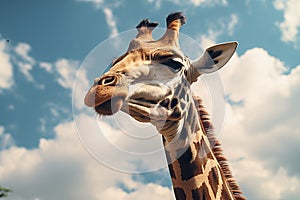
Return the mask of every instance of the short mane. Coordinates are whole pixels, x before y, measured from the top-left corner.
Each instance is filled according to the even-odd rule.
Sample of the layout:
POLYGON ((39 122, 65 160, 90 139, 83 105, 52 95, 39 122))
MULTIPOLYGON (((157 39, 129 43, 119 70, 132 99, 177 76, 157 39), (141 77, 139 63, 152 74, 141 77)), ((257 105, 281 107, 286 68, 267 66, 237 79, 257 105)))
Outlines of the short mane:
POLYGON ((246 198, 242 196, 242 193, 236 181, 233 176, 231 171, 229 167, 229 163, 226 157, 224 156, 221 144, 217 138, 214 132, 214 128, 209 115, 204 106, 201 98, 197 96, 193 96, 194 101, 196 106, 200 122, 203 127, 205 132, 203 133, 208 137, 210 144, 211 148, 216 158, 219 163, 224 174, 230 189, 232 192, 235 199, 240 200, 246 200, 246 198))

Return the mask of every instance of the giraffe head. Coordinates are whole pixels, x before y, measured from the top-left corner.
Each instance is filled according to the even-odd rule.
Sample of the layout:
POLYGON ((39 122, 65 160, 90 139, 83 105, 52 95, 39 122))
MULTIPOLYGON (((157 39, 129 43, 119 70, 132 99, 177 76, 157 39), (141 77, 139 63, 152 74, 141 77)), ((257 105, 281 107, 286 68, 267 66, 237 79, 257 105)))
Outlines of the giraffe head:
POLYGON ((143 20, 137 25, 138 32, 137 36, 130 42, 128 50, 122 55, 111 63, 109 70, 100 77, 96 78, 93 85, 85 96, 85 104, 90 107, 93 107, 98 114, 103 115, 111 115, 121 110, 127 113, 140 122, 149 122, 153 123, 162 120, 177 121, 181 119, 185 104, 180 101, 188 102, 192 99, 189 95, 184 97, 179 95, 179 90, 185 87, 184 93, 190 93, 189 89, 189 85, 196 81, 200 75, 216 71, 225 65, 234 53, 237 46, 236 42, 225 43, 216 45, 206 49, 202 57, 195 61, 191 61, 180 49, 178 40, 180 27, 187 21, 182 13, 178 12, 170 14, 167 18, 167 28, 165 34, 159 39, 155 41, 152 37, 152 30, 159 24, 149 22, 148 19, 143 20))

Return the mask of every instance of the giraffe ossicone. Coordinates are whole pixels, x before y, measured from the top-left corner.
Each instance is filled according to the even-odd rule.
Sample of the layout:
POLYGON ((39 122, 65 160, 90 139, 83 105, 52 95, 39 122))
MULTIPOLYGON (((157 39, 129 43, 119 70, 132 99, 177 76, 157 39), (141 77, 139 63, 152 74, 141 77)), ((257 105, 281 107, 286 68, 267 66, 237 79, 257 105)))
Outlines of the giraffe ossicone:
POLYGON ((130 41, 128 49, 125 53, 113 61, 110 68, 100 77, 95 79, 93 85, 87 93, 84 100, 86 105, 94 108, 99 115, 112 115, 120 111, 127 113, 137 121, 153 124, 162 136, 170 174, 176 199, 180 200, 217 199, 244 199, 229 169, 227 161, 223 155, 219 142, 212 132, 212 125, 200 99, 192 95, 191 86, 201 75, 217 71, 227 63, 236 50, 237 42, 230 42, 216 45, 206 49, 203 55, 195 61, 191 61, 181 50, 179 44, 179 28, 186 23, 186 17, 180 12, 169 14, 166 20, 167 28, 161 39, 153 40, 152 31, 158 24, 147 19, 142 20, 137 26, 138 31, 137 36, 130 41))

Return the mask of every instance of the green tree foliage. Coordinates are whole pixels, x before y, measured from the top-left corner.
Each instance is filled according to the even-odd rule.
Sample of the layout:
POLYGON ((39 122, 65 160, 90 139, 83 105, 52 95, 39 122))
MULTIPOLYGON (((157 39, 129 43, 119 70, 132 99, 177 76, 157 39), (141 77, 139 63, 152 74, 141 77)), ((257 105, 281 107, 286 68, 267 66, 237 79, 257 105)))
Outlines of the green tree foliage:
POLYGON ((0 198, 7 197, 8 193, 12 191, 11 190, 3 187, 1 185, 0 187, 0 198))

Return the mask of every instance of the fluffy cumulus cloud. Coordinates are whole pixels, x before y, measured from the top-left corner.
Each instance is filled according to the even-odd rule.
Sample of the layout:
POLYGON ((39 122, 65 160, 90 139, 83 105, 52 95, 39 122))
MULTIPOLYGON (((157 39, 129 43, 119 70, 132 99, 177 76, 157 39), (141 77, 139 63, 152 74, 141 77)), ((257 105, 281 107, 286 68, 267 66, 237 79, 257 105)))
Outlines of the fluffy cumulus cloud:
POLYGON ((8 49, 7 42, 3 40, 0 40, 0 72, 1 70, 0 77, 0 92, 4 89, 9 89, 13 84, 13 66, 11 62, 11 58, 9 52, 8 54, 8 49))
POLYGON ((296 0, 274 0, 274 7, 278 10, 279 10, 283 11, 284 15, 283 14, 284 21, 278 23, 278 25, 282 33, 282 35, 281 39, 286 42, 299 42, 299 38, 300 18, 300 13, 298 8, 300 7, 300 1, 296 0))
POLYGON ((300 116, 297 109, 300 92, 299 86, 300 82, 300 65, 296 67, 289 73, 284 63, 271 55, 266 50, 259 48, 254 48, 247 51, 241 56, 235 55, 228 65, 220 71, 223 78, 226 91, 231 102, 227 104, 227 118, 222 137, 226 154, 228 155, 233 165, 233 170, 247 195, 252 199, 294 199, 299 196, 300 180, 299 161, 295 156, 295 152, 299 152, 300 148, 298 144, 300 140, 300 136, 297 132, 299 125, 300 116))
POLYGON ((38 148, 30 150, 24 148, 12 146, 11 148, 4 150, 0 152, 0 174, 1 184, 13 189, 13 193, 7 198, 9 200, 46 199, 71 199, 76 200, 87 199, 91 200, 95 199, 114 199, 118 200, 141 199, 173 199, 172 193, 170 189, 153 183, 145 184, 133 180, 130 174, 118 172, 100 164, 87 153, 80 142, 75 130, 73 122, 67 122, 57 126, 55 129, 56 135, 55 139, 41 139, 38 148))

